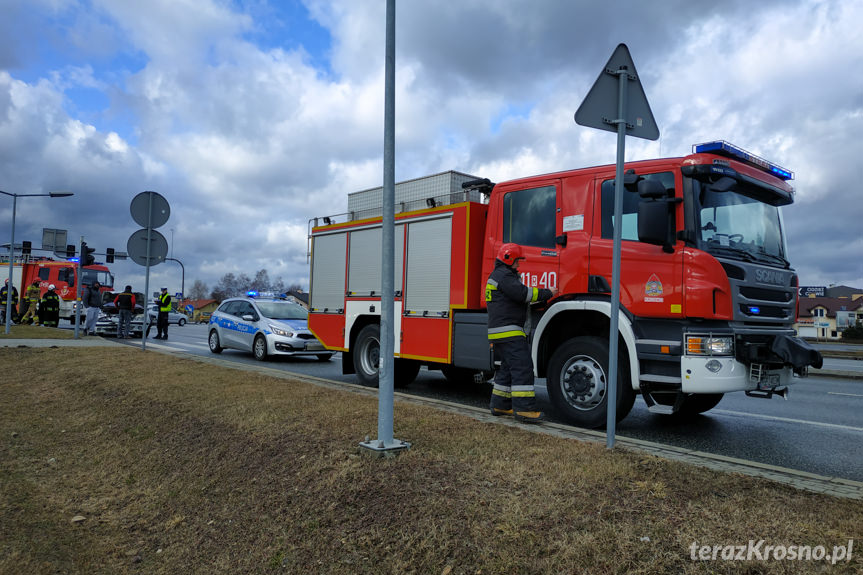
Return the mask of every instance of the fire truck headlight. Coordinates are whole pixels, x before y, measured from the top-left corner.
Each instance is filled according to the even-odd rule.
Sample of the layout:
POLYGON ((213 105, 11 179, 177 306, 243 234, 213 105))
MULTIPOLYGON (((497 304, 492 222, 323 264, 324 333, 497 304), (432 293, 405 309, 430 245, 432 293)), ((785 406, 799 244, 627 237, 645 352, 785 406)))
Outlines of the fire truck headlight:
POLYGON ((720 356, 726 356, 733 355, 734 351, 733 346, 733 338, 730 336, 703 336, 691 335, 686 337, 686 354, 691 355, 720 356))

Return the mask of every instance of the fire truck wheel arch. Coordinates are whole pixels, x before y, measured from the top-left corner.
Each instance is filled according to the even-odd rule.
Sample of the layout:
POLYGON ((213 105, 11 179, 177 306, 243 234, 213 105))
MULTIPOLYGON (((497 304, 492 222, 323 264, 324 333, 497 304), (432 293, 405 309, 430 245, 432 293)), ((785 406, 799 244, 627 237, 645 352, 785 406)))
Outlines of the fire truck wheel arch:
MULTIPOLYGON (((538 377, 548 376, 544 371, 545 362, 541 361, 540 350, 549 343, 548 336, 556 330, 549 329, 550 324, 555 321, 559 321, 565 317, 568 322, 574 323, 574 319, 568 319, 573 315, 591 312, 604 316, 605 328, 605 333, 608 333, 608 323, 611 312, 611 302, 595 301, 570 301, 556 303, 541 317, 535 332, 543 335, 534 338, 532 353, 538 377)), ((619 314, 618 327, 624 346, 620 346, 619 353, 626 354, 628 358, 629 374, 628 378, 631 387, 635 390, 639 389, 638 359, 636 354, 635 335, 630 321, 622 310, 619 314)), ((547 347, 552 355, 560 342, 555 342, 547 347)))

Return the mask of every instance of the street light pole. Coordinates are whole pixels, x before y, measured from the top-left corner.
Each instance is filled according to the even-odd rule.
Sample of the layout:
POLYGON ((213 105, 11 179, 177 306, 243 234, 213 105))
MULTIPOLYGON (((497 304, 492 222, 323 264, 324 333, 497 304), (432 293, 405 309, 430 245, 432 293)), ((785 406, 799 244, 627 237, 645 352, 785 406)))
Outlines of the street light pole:
POLYGON ((180 260, 170 257, 168 258, 164 258, 168 261, 174 261, 178 263, 181 267, 181 293, 184 299, 186 296, 184 288, 184 277, 185 275, 184 266, 180 260))
POLYGON ((0 194, 2 194, 13 197, 13 203, 11 233, 9 248, 8 277, 6 309, 5 334, 10 334, 12 301, 13 275, 14 245, 17 200, 18 197, 35 197, 39 196, 54 197, 65 197, 72 196, 74 193, 66 192, 54 192, 39 194, 16 194, 7 192, 0 190, 0 194))

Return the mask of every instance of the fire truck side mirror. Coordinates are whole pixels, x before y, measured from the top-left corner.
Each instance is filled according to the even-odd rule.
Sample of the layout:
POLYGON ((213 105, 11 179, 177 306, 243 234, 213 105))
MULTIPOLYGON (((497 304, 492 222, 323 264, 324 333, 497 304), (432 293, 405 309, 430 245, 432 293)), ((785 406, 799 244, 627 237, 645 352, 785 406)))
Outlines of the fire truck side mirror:
POLYGON ((664 252, 673 253, 676 239, 674 231, 676 227, 673 207, 676 202, 664 200, 642 200, 638 207, 638 237, 640 242, 662 246, 664 252))

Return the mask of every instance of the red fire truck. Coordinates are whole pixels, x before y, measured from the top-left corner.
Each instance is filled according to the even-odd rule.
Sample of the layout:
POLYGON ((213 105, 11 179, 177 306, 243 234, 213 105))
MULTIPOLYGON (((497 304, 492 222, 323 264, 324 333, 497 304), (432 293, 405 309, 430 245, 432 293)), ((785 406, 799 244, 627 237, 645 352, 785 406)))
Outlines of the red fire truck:
MULTIPOLYGON (((101 264, 95 264, 82 268, 82 277, 79 281, 77 262, 73 261, 58 261, 48 258, 32 258, 27 257, 23 259, 17 258, 13 265, 13 285, 18 289, 19 295, 23 295, 25 289, 35 281, 39 281, 40 299, 51 284, 55 285, 55 291, 60 297, 60 317, 74 322, 76 292, 79 283, 83 285, 89 285, 94 281, 99 281, 102 292, 110 292, 113 288, 114 277, 106 266, 101 264)), ((0 277, 8 277, 8 257, 0 264, 0 277)))
MULTIPOLYGON (((788 260, 781 207, 793 203, 792 173, 723 141, 697 145, 689 156, 633 162, 625 165, 621 255, 617 413, 618 421, 628 414, 638 393, 656 413, 701 413, 714 407, 726 392, 741 391, 752 397, 784 396, 796 377, 806 375, 809 366, 821 367, 821 354, 795 336, 798 279, 788 260)), ((496 184, 483 180, 463 181, 460 189, 419 200, 401 196, 396 185, 395 324, 395 385, 407 385, 422 365, 441 370, 448 379, 462 379, 493 371, 494 359, 488 344, 484 289, 500 245, 511 242, 521 245, 526 258, 519 271, 527 286, 558 287, 559 295, 530 314, 529 327, 536 377, 547 378, 547 390, 556 410, 572 424, 597 428, 605 423, 608 380, 614 214, 615 165, 609 165, 529 177, 496 184)), ((342 351, 343 370, 367 384, 376 385, 379 352, 381 216, 350 206, 351 213, 311 223, 311 281, 309 327, 328 349, 342 351)), ((440 191, 420 180, 411 181, 410 189, 440 191)))

